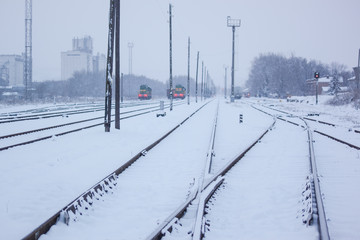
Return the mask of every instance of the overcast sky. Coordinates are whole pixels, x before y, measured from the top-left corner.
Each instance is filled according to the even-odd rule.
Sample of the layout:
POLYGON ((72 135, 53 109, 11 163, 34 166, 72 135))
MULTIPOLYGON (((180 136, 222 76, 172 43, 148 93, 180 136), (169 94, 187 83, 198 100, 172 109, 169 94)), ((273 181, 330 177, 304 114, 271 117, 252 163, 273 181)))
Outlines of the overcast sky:
MULTIPOLYGON (((173 75, 187 75, 187 38, 191 37, 191 76, 195 78, 197 50, 200 52, 200 69, 202 60, 217 85, 223 86, 224 76, 224 66, 231 66, 231 50, 232 32, 226 21, 227 16, 241 20, 241 27, 236 29, 235 85, 240 85, 246 81, 253 59, 263 53, 273 52, 288 56, 293 55, 313 60, 318 60, 326 64, 336 62, 347 65, 349 70, 356 65, 360 46, 360 32, 357 27, 360 22, 360 0, 172 0, 173 8, 173 75)), ((90 35, 94 40, 94 53, 106 53, 107 43, 109 0, 33 0, 33 81, 60 80, 61 59, 60 55, 62 51, 72 50, 72 38, 90 35)), ((133 42, 133 74, 142 75, 165 82, 169 77, 169 31, 168 16, 169 0, 121 0, 121 72, 128 74, 128 42, 133 42)), ((21 54, 24 50, 25 26, 24 22, 25 12, 25 0, 0 0, 0 54, 21 54)), ((228 82, 231 77, 228 69, 228 82)))

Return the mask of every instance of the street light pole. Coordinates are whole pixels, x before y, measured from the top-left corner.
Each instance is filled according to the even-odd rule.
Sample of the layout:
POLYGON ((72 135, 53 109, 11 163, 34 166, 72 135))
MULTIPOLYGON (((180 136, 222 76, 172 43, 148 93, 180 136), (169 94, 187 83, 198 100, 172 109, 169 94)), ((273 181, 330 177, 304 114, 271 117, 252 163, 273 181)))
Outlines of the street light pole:
POLYGON ((230 96, 231 102, 234 102, 234 68, 235 42, 235 29, 236 27, 240 27, 241 21, 240 19, 231 19, 229 15, 227 18, 227 26, 232 28, 232 34, 233 32, 232 41, 232 60, 231 77, 232 77, 231 84, 231 98, 230 96))

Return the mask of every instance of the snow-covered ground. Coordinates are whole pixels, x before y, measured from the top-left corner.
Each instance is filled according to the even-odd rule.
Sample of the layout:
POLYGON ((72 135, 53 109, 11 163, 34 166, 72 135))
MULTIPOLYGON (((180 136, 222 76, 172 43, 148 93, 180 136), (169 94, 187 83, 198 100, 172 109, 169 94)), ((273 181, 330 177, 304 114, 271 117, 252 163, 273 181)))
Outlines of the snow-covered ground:
MULTIPOLYGON (((60 221, 41 239, 144 239, 186 199, 191 185, 203 170, 216 108, 219 101, 218 127, 215 144, 214 172, 246 148, 273 122, 272 118, 252 108, 251 104, 271 105, 282 110, 305 116, 309 112, 319 112, 324 121, 333 122, 344 128, 359 129, 360 115, 356 109, 325 106, 321 100, 319 105, 303 102, 290 103, 272 99, 243 99, 233 104, 228 103, 222 98, 211 102, 162 142, 119 176, 117 185, 113 193, 105 196, 75 222, 68 226, 60 221), (239 114, 243 114, 243 123, 239 124, 239 114)), ((105 134, 103 126, 0 152, 1 165, 0 170, 0 227, 0 239, 20 239, 65 206, 90 187, 116 169, 155 140, 164 134, 201 106, 204 102, 195 104, 193 100, 191 104, 178 106, 164 117, 157 118, 154 113, 122 121, 120 131, 114 129, 105 134)), ((207 217, 212 222, 206 239, 313 239, 317 237, 316 227, 306 227, 301 220, 301 189, 309 168, 306 133, 303 129, 278 120, 273 130, 230 171, 225 180, 225 187, 219 191, 207 217)), ((330 235, 337 239, 360 239, 356 226, 360 226, 359 215, 360 190, 356 187, 360 184, 360 152, 315 134, 315 148, 324 196, 324 203, 329 221, 330 235)), ((0 113, 15 111, 13 107, 0 107, 0 113)), ((354 136, 356 143, 360 138, 359 134, 354 136)), ((182 236, 176 239, 186 239, 182 236)))

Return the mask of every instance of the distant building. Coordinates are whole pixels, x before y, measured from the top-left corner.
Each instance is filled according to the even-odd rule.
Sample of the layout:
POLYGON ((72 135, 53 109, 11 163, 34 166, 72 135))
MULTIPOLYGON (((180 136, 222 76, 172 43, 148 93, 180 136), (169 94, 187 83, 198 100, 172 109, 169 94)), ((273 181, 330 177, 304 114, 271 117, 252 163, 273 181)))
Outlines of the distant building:
POLYGON ((91 37, 89 36, 87 36, 83 38, 74 38, 72 41, 72 48, 75 52, 75 50, 83 52, 87 52, 92 54, 93 50, 93 41, 91 37))
POLYGON ((72 77, 75 72, 80 71, 93 72, 93 58, 92 54, 93 48, 93 43, 92 38, 90 36, 82 38, 74 38, 72 41, 72 45, 73 49, 71 51, 61 52, 61 80, 66 80, 72 77))
POLYGON ((359 83, 359 71, 358 67, 353 67, 354 72, 354 76, 348 79, 348 83, 350 88, 355 89, 356 89, 359 83))
POLYGON ((66 80, 72 77, 75 72, 79 71, 83 71, 90 72, 93 70, 92 61, 92 54, 84 52, 78 51, 69 51, 67 52, 62 52, 61 55, 61 80, 66 80))
MULTIPOLYGON (((328 92, 330 88, 331 82, 333 81, 333 77, 331 76, 327 76, 319 78, 318 79, 317 81, 315 78, 309 79, 306 80, 306 89, 307 95, 316 95, 316 86, 318 85, 318 95, 324 94, 328 92), (318 84, 317 83, 318 80, 318 84)), ((343 80, 344 79, 340 78, 339 79, 340 86, 342 86, 343 82, 343 80)), ((342 91, 346 91, 344 87, 341 87, 342 91)))
POLYGON ((107 60, 104 54, 98 54, 93 57, 93 42, 92 37, 88 36, 83 38, 74 38, 72 41, 72 51, 61 52, 61 80, 66 80, 72 77, 75 72, 79 71, 79 72, 83 71, 88 72, 98 72, 106 69, 106 64, 107 60))
POLYGON ((23 77, 24 73, 24 60, 23 56, 19 55, 0 55, 0 85, 5 86, 16 86, 20 87, 24 86, 24 81, 23 77))
POLYGON ((99 54, 99 53, 95 56, 93 56, 93 70, 94 72, 98 72, 106 69, 107 58, 106 58, 105 54, 99 54))

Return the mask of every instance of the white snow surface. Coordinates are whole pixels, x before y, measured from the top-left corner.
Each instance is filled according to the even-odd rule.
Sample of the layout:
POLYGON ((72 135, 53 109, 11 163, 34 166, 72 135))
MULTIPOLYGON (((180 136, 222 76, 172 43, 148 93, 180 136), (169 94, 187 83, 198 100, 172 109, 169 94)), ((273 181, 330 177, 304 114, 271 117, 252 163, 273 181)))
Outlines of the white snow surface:
MULTIPOLYGON (((217 172, 222 166, 244 150, 272 124, 273 118, 252 108, 250 104, 269 106, 303 116, 311 112, 320 112, 319 119, 337 124, 334 134, 359 145, 360 134, 354 134, 353 129, 360 130, 360 112, 351 107, 333 107, 324 104, 325 99, 315 106, 311 97, 300 103, 288 103, 282 100, 250 98, 231 103, 221 99, 212 101, 156 147, 121 174, 113 192, 104 196, 68 226, 60 221, 39 239, 144 239, 188 197, 190 187, 203 172, 216 108, 219 102, 219 114, 212 173, 217 172), (243 123, 239 123, 239 114, 243 114, 243 123)), ((89 188, 119 167, 151 143, 163 135, 201 106, 204 102, 194 103, 193 98, 191 104, 174 107, 173 111, 166 110, 166 117, 157 117, 153 113, 121 121, 121 129, 105 133, 102 126, 28 145, 14 148, 0 152, 0 227, 0 239, 20 239, 26 235, 89 188)), ((212 200, 210 210, 206 217, 210 222, 210 231, 206 232, 205 239, 316 239, 318 235, 316 226, 306 227, 301 220, 301 190, 309 171, 308 153, 305 130, 278 120, 275 126, 225 177, 225 183, 212 200)), ((333 239, 360 239, 357 229, 360 224, 360 188, 360 152, 314 133, 314 144, 330 235, 333 239)), ((70 120, 59 119, 42 119, 42 124, 52 124, 70 120)), ((15 111, 21 107, 0 106, 0 113, 15 111)), ((189 239, 172 233, 166 239, 189 239)), ((36 121, 28 121, 29 129, 35 128, 36 121)), ((17 132, 25 129, 21 123, 19 128, 9 132, 17 132)), ((321 127, 310 122, 312 129, 321 127)), ((27 106, 34 109, 38 106, 27 106)))

